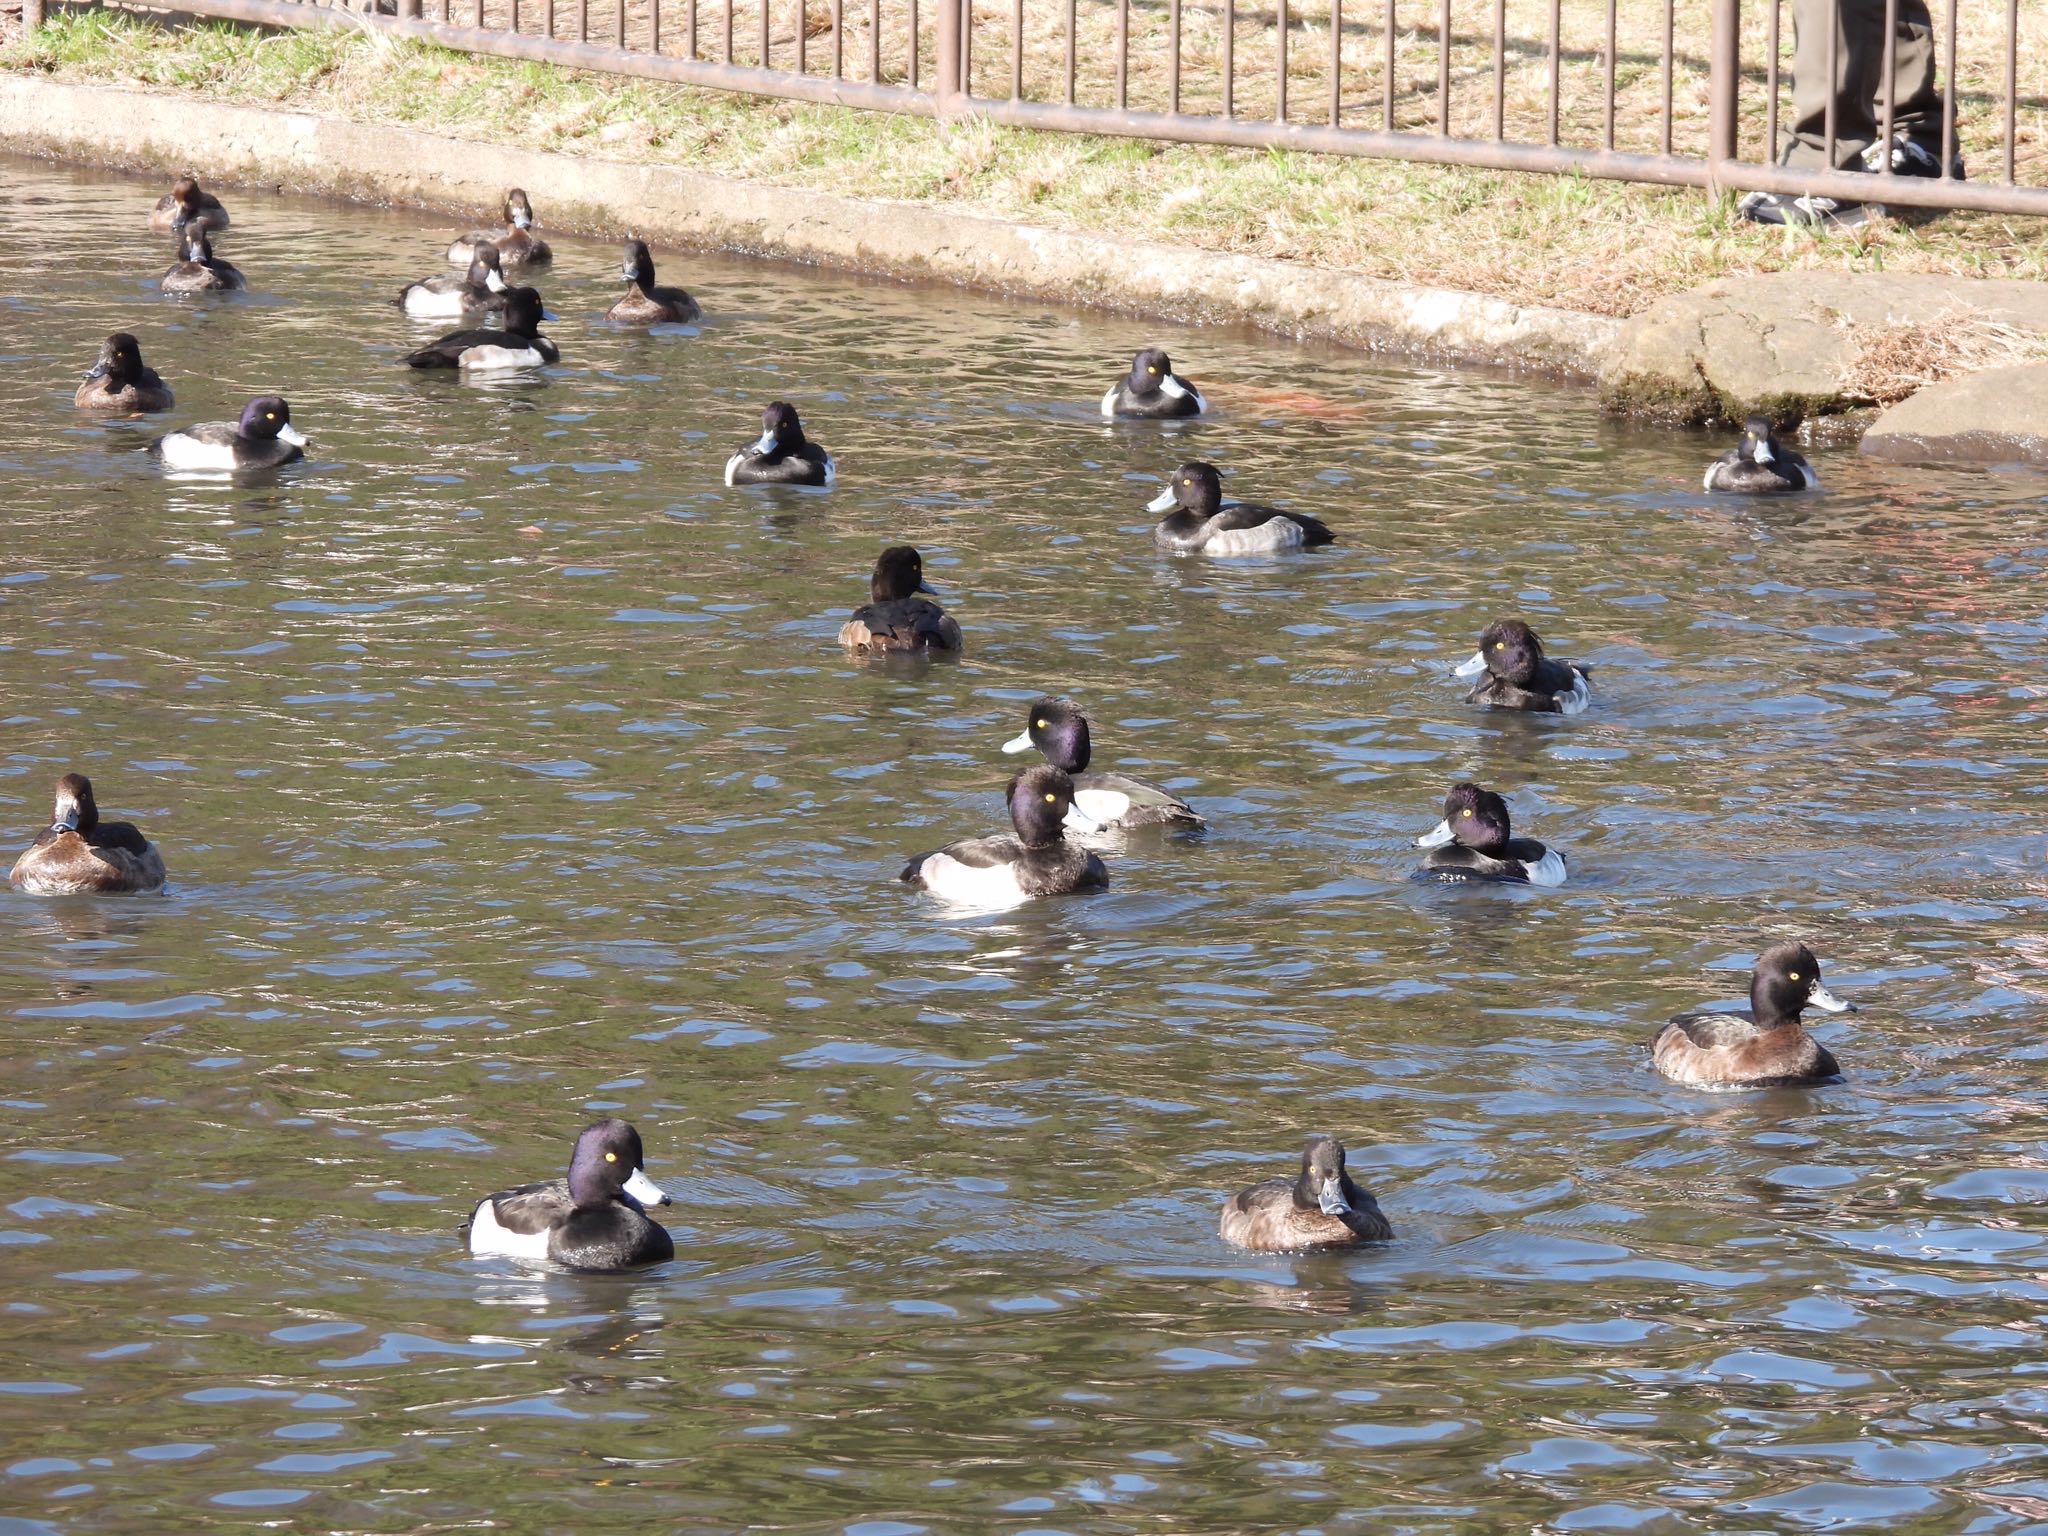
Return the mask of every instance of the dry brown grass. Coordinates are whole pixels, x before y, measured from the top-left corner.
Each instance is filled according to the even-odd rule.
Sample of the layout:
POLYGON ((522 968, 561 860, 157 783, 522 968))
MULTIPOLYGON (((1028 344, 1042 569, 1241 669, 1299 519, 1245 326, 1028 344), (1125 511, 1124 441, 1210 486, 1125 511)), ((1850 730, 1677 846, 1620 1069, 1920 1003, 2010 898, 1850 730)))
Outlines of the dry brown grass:
POLYGON ((1882 405, 1892 404, 1945 379, 1987 369, 2041 361, 2048 356, 2048 338, 2011 326, 1971 306, 1958 304, 1929 320, 1857 328, 1858 352, 1843 382, 1846 394, 1882 405))

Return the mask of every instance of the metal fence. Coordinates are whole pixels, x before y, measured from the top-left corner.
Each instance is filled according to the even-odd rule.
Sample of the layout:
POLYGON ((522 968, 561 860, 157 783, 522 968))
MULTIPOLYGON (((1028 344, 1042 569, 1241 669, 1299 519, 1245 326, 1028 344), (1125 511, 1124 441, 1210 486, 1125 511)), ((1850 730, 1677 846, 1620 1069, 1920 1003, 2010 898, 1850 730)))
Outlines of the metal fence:
MULTIPOLYGON (((1941 165, 1960 147, 1970 159, 1970 179, 1894 175, 1888 156, 1876 176, 1851 170, 1792 170, 1775 163, 1791 82, 1788 7, 1807 17, 1849 8, 1848 25, 1884 26, 1883 79, 1891 79, 1897 19, 1909 0, 1715 0, 1681 9, 1675 0, 1187 0, 337 0, 178 0, 181 12, 271 26, 361 25, 466 51, 775 97, 944 117, 979 115, 1011 126, 1167 141, 1284 149, 1715 188, 1807 193, 1904 205, 2048 215, 2048 7, 1990 0, 1962 14, 1956 0, 1929 21, 1944 99, 1941 165)), ((1886 140, 1894 129, 1895 105, 1883 91, 1876 107, 1886 140)), ((1825 60, 1833 76, 1841 29, 1828 28, 1825 60)), ((1832 104, 1824 126, 1830 164, 1838 132, 1832 104)))

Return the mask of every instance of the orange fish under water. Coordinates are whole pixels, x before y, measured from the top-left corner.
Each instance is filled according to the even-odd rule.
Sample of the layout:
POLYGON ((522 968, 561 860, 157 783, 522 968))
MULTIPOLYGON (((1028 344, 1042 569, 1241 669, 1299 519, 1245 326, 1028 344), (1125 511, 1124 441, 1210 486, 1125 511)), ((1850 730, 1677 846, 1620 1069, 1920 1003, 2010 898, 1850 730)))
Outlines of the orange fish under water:
POLYGON ((1331 399, 1305 390, 1233 384, 1204 390, 1210 399, 1250 405, 1259 409, 1329 420, 1356 421, 1367 419, 1370 411, 1357 401, 1331 399))

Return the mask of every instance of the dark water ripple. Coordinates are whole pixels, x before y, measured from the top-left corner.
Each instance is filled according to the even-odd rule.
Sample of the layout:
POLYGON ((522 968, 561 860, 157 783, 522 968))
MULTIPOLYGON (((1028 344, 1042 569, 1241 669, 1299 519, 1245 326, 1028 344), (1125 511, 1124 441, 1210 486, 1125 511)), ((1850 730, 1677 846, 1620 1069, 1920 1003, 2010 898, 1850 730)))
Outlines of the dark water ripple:
POLYGON ((719 259, 669 260, 711 316, 693 335, 607 328, 614 252, 568 239, 545 286, 566 360, 542 382, 470 388, 400 374, 396 286, 437 267, 443 227, 406 216, 244 196, 227 246, 258 292, 218 303, 163 301, 147 285, 169 256, 140 226, 149 188, 12 164, 0 254, 18 289, 0 382, 5 820, 25 842, 67 764, 165 841, 175 885, 159 902, 0 901, 7 1030, 0 1144, 0 1536, 148 1530, 1018 1532, 2048 1531, 2042 1421, 2044 1094, 2041 786, 2048 480, 2015 473, 1927 473, 1819 454, 1827 497, 1756 508, 1695 494, 1709 442, 1606 422, 1582 393, 1482 375, 1397 369, 1227 330, 1192 332, 719 259), (1104 755, 1187 791, 1214 821, 1201 839, 1128 838, 1107 896, 995 916, 947 917, 890 882, 901 855, 992 821, 1022 703, 1051 686, 1088 700, 1104 755), (464 1258, 455 1227, 478 1192, 555 1169, 581 1116, 632 1116, 676 1205, 677 1262, 624 1279, 527 1273, 464 1258), (1823 1026, 1852 1075, 1829 1091, 1703 1098, 1648 1075, 1640 1042, 1674 1008, 1734 992, 1761 941, 1806 934, 1864 1013, 1823 1026), (165 480, 138 451, 159 426, 75 418, 69 385, 111 328, 136 330, 191 422, 280 388, 315 443, 310 464, 264 485, 165 480), (1212 1237, 1221 1194, 1279 1167, 1307 1128, 1341 1131, 1402 1236, 1347 1258, 1242 1257, 1212 1237), (1215 457, 1241 493, 1317 510, 1345 535, 1329 557, 1227 567, 1161 559, 1139 508, 1179 457, 1215 457), (1422 890, 1403 878, 1449 780, 1480 776, 1575 861, 1561 892, 1422 890), (1490 612, 1514 608, 1596 669, 1598 708, 1571 724, 1469 714, 1447 674, 1490 612), (917 541, 971 640, 958 664, 848 665, 830 642, 880 544, 917 541), (831 494, 725 491, 718 466, 775 394, 792 396, 844 471, 831 494), (1195 425, 1105 428, 1091 410, 1118 357, 1159 335, 1223 409, 1195 425))

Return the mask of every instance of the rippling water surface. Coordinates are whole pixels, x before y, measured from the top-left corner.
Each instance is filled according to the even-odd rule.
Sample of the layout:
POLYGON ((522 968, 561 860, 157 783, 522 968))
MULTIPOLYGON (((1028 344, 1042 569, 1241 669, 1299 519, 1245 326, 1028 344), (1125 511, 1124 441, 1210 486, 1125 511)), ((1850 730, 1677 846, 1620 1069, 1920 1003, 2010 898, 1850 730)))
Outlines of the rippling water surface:
POLYGON ((617 248, 562 239, 545 290, 565 362, 537 382, 471 388, 399 369, 398 283, 440 269, 445 222, 243 194, 223 247, 256 291, 219 302, 163 300, 145 185, 9 163, 0 402, 0 821, 25 845, 67 765, 162 843, 174 883, 162 900, 0 900, 6 1082, 0 1085, 0 1534, 168 1530, 1018 1532, 2047 1530, 2042 836, 2048 479, 1899 470, 1819 452, 1826 496, 1751 506, 1696 494, 1714 440, 1613 424, 1578 390, 723 259, 667 257, 710 316, 692 332, 608 328, 617 248), (1095 717, 1099 757, 1180 787, 1213 826, 1110 848, 1112 891, 995 916, 951 916, 893 880, 903 854, 995 825, 1025 702, 1044 689, 1075 693, 1095 717), (600 1111, 636 1120, 673 1206, 677 1261, 624 1279, 468 1260, 456 1228, 480 1192, 560 1171, 577 1127, 600 1111), (1758 947, 1805 935, 1862 1013, 1818 1026, 1850 1075, 1827 1090, 1704 1097, 1651 1076, 1642 1041, 1668 1012, 1741 991, 1758 947), (1234 1254, 1213 1235, 1224 1194, 1289 1166, 1307 1130, 1339 1132, 1401 1234, 1380 1250, 1307 1260, 1234 1254), (1175 461, 1217 459, 1235 491, 1324 514, 1344 541, 1325 555, 1218 565, 1157 554, 1140 508, 1175 461), (1447 783, 1469 775, 1508 792, 1519 827, 1570 852, 1562 891, 1424 889, 1405 880, 1447 783), (1569 723, 1471 712, 1448 674, 1489 616, 1517 610, 1596 673, 1593 712, 1569 723), (969 639, 957 665, 849 662, 832 641, 880 545, 915 541, 969 639), (315 444, 307 466, 257 484, 169 482, 138 448, 277 388, 315 444), (842 464, 830 494, 723 489, 720 463, 784 395, 842 464), (167 421, 98 423, 73 414, 70 388, 109 329, 132 329, 180 397, 167 421), (1104 426, 1093 403, 1137 345, 1160 337, 1219 407, 1199 424, 1104 426))

